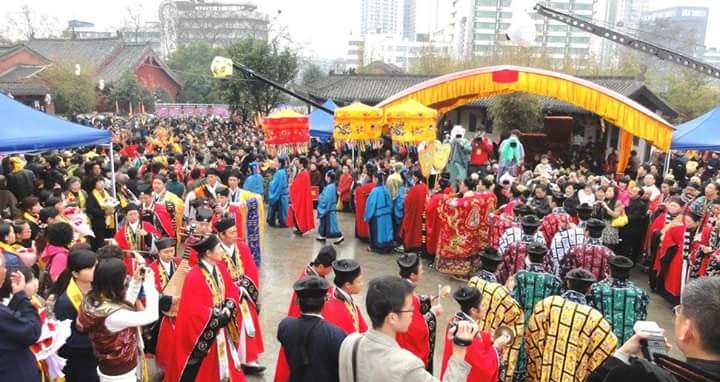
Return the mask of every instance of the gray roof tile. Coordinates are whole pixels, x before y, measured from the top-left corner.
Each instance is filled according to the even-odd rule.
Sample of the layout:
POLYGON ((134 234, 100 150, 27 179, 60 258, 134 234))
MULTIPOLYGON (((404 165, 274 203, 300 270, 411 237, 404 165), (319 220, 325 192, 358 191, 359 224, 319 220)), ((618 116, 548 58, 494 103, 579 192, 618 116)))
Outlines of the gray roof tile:
POLYGON ((0 82, 16 82, 27 79, 32 77, 46 68, 46 66, 24 65, 18 65, 0 76, 0 82))

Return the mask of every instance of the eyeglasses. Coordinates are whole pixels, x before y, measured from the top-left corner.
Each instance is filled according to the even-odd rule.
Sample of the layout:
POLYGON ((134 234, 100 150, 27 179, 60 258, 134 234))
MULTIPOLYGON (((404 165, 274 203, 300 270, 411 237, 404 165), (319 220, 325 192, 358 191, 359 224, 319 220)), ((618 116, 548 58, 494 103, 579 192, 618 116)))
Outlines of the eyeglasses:
POLYGON ((414 309, 410 309, 406 310, 401 310, 394 312, 399 315, 403 313, 410 313, 414 312, 414 309))
POLYGON ((680 313, 680 312, 682 305, 677 305, 673 307, 672 310, 673 313, 676 318, 679 317, 680 313))

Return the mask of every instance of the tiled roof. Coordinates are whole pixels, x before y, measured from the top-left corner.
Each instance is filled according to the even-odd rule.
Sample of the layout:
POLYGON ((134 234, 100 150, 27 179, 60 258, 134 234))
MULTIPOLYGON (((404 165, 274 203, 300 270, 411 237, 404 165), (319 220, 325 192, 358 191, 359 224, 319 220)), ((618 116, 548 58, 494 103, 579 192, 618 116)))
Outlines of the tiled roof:
POLYGON ((47 66, 25 65, 18 65, 0 76, 0 82, 16 82, 27 79, 31 77, 44 70, 47 66))
POLYGON ((0 93, 6 94, 10 93, 16 96, 37 95, 35 96, 43 95, 49 93, 49 89, 41 83, 37 82, 0 82, 0 93))
MULTIPOLYGON (((332 75, 319 80, 298 89, 318 99, 331 99, 339 103, 349 103, 355 101, 359 101, 369 105, 374 105, 410 87, 436 77, 429 75, 332 75)), ((633 77, 605 76, 598 76, 594 77, 580 77, 615 91, 624 96, 631 98, 640 91, 652 93, 642 82, 633 77)), ((550 109, 578 113, 586 112, 570 104, 547 97, 539 97, 545 109, 550 109)), ((654 97, 653 102, 658 103, 654 109, 662 109, 666 113, 674 109, 659 97, 654 97)), ((497 100, 496 96, 477 100, 472 104, 479 106, 490 106, 497 100)))
POLYGON ((7 54, 19 49, 22 46, 20 45, 12 45, 8 46, 0 46, 0 57, 4 56, 7 54))
POLYGON ((147 45, 143 44, 128 44, 117 48, 117 52, 114 55, 113 59, 105 66, 101 70, 98 74, 98 78, 102 78, 106 83, 111 83, 117 80, 128 70, 134 69, 140 62, 146 53, 150 53, 151 48, 147 45))

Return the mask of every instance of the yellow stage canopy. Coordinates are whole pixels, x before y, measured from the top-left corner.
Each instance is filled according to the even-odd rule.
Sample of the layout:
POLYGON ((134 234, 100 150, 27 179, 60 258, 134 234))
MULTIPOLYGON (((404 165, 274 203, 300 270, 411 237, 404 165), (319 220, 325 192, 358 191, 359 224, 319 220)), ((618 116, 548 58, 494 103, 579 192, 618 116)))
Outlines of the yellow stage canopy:
POLYGON ((422 104, 412 99, 402 103, 391 106, 384 109, 385 121, 389 127, 394 145, 412 145, 424 142, 435 140, 436 134, 437 111, 422 104))
MULTIPOLYGON (((441 114, 483 97, 516 92, 522 92, 554 98, 575 105, 598 115, 608 122, 633 135, 646 140, 662 151, 669 151, 673 130, 673 126, 640 104, 618 93, 583 79, 560 73, 533 68, 502 65, 468 70, 450 74, 426 81, 389 98, 376 106, 386 108, 401 104, 408 100, 415 100, 422 104, 437 110, 441 114)), ((621 147, 621 152, 625 150, 629 151, 630 147, 621 147)))
POLYGON ((360 145, 361 149, 366 145, 370 144, 377 147, 382 144, 382 129, 384 122, 383 111, 379 108, 366 105, 357 102, 347 106, 336 109, 334 115, 334 127, 333 134, 336 145, 341 145, 347 143, 360 145))

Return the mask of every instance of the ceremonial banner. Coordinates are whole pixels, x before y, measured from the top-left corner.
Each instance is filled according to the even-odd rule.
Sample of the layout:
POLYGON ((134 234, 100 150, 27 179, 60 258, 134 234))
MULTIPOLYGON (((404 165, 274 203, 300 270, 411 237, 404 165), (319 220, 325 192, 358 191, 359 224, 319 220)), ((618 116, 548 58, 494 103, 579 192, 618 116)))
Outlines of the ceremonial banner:
POLYGON ((308 116, 300 114, 290 110, 283 110, 262 119, 262 125, 265 143, 273 156, 279 154, 286 155, 290 153, 296 154, 307 152, 310 137, 308 116))

